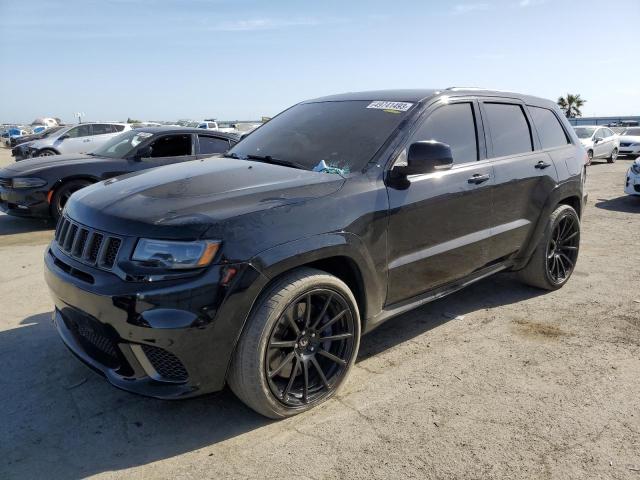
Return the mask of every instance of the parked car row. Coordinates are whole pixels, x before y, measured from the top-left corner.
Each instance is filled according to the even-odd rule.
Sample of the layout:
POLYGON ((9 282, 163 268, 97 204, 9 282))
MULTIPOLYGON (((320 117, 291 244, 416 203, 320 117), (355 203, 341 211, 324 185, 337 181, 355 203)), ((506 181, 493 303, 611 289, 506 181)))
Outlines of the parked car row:
POLYGON ((27 147, 40 158, 29 158, 0 171, 0 206, 6 213, 22 216, 58 219, 71 193, 98 181, 128 173, 179 162, 208 157, 212 155, 225 152, 238 141, 238 135, 221 132, 205 132, 201 130, 178 127, 151 127, 132 130, 126 124, 99 124, 95 123, 63 128, 48 137, 32 143, 27 147), (82 136, 85 132, 95 134, 82 136))
MULTIPOLYGON (((27 159, 0 171, 0 207, 11 214, 60 216, 53 239, 45 253, 45 277, 55 302, 54 323, 62 340, 76 356, 121 389, 160 398, 186 398, 218 390, 228 383, 237 396, 257 412, 272 418, 284 418, 307 410, 330 398, 345 381, 357 357, 361 335, 401 313, 503 270, 515 270, 525 283, 552 291, 568 282, 577 261, 580 242, 580 217, 585 203, 585 149, 555 103, 530 96, 491 91, 457 88, 442 90, 411 90, 353 93, 306 101, 287 109, 238 142, 237 137, 214 129, 144 128, 121 132, 90 153, 27 159)), ((51 139, 36 149, 51 148, 51 139)))

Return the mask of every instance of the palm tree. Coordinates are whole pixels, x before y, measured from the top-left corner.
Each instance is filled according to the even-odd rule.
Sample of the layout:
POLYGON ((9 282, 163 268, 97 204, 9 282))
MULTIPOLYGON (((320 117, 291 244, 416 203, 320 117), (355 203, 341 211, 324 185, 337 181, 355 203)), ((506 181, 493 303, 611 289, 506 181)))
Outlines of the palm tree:
POLYGON ((587 102, 580 97, 580 94, 571 94, 567 93, 566 97, 559 97, 557 103, 562 110, 565 114, 567 118, 573 118, 582 116, 580 108, 587 102))

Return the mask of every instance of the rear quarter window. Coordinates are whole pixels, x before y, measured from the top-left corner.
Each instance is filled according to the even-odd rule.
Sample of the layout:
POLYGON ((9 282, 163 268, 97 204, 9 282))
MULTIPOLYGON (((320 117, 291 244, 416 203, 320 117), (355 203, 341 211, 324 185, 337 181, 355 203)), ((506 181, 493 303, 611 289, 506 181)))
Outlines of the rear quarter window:
POLYGON ((542 147, 544 149, 560 147, 570 143, 559 121, 555 115, 551 110, 545 108, 529 106, 529 110, 539 136, 542 147))
POLYGON ((499 157, 529 152, 533 150, 531 135, 529 125, 521 105, 502 103, 484 103, 484 109, 487 116, 493 148, 493 157, 499 157))

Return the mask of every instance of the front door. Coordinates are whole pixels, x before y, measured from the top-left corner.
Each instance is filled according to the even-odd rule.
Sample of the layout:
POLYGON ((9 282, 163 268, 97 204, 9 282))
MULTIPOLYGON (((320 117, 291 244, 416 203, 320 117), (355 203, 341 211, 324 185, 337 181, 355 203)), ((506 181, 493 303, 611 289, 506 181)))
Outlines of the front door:
POLYGON ((87 153, 93 150, 91 147, 91 124, 86 124, 84 125, 80 125, 69 130, 66 135, 62 136, 55 141, 53 146, 62 154, 83 153, 87 153))
POLYGON ((187 133, 182 133, 178 134, 168 134, 152 140, 150 144, 144 144, 151 147, 150 156, 132 162, 132 168, 135 170, 141 170, 196 159, 195 150, 195 144, 194 135, 187 133))
MULTIPOLYGON (((492 189, 494 178, 492 165, 486 160, 482 129, 477 102, 470 100, 457 101, 453 103, 440 103, 429 110, 424 119, 411 134, 406 146, 420 140, 436 140, 450 145, 454 159, 454 166, 449 170, 420 175, 409 176, 409 188, 402 189, 387 187, 390 205, 388 235, 388 287, 387 304, 397 303, 467 275, 486 264, 489 252, 492 221, 492 189)), ((395 163, 402 162, 402 153, 395 163)))

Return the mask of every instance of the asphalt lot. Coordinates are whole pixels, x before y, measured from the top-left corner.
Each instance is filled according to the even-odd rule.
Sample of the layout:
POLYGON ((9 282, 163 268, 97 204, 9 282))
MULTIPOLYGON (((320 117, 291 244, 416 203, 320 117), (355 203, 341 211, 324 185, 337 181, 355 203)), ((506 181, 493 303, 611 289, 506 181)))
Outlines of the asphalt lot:
MULTIPOLYGON (((341 395, 313 411, 281 422, 268 421, 246 408, 228 391, 184 402, 159 402, 116 390, 77 361, 64 347, 50 324, 51 303, 42 275, 42 253, 53 232, 47 223, 0 216, 0 392, 0 478, 243 478, 563 478, 640 478, 640 307, 638 250, 640 235, 640 200, 623 194, 624 173, 631 162, 621 158, 616 164, 596 163, 588 169, 589 204, 584 215, 580 258, 572 280, 562 290, 548 294, 516 283, 511 274, 501 274, 391 321, 363 339, 358 363, 341 395)), ((6 149, 0 149, 0 166, 11 161, 6 149)))

